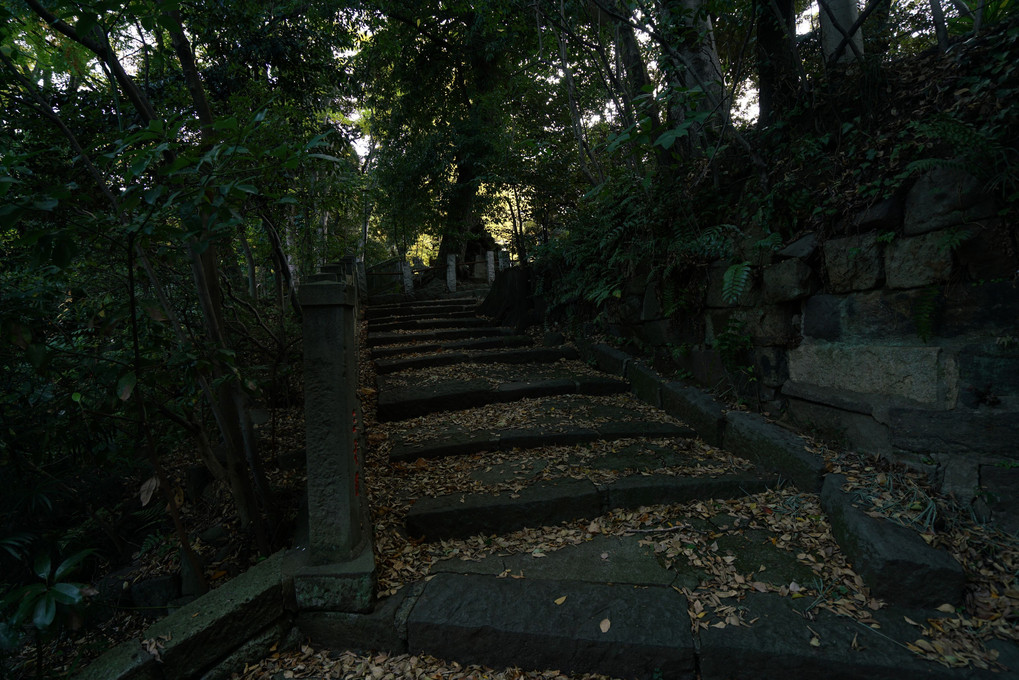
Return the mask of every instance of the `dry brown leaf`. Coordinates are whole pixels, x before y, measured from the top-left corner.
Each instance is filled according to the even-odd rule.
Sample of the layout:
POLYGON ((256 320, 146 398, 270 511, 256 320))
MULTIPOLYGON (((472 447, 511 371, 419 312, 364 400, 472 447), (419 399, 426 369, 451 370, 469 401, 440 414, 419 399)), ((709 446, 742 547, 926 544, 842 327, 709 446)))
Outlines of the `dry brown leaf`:
POLYGON ((599 627, 602 633, 607 633, 611 626, 611 621, 607 617, 600 622, 599 627))

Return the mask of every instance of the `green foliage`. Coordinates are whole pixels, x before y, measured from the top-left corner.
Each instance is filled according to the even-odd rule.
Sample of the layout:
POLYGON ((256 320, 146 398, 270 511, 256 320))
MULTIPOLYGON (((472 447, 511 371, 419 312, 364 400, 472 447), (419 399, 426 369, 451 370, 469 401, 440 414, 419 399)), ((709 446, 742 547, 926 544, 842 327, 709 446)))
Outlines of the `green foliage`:
POLYGON ((724 301, 729 304, 736 304, 740 299, 750 288, 752 281, 752 268, 749 262, 743 262, 730 265, 723 274, 723 281, 722 296, 724 301))
POLYGON ((964 243, 972 237, 972 233, 968 229, 955 228, 951 228, 944 231, 939 242, 938 247, 940 252, 954 252, 964 243))

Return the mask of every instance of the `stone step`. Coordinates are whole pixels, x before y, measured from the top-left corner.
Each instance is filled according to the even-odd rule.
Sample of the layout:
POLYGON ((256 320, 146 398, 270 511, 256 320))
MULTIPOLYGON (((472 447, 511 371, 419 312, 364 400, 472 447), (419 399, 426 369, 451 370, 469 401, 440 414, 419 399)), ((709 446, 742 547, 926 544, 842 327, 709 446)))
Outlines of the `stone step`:
POLYGON ((383 316, 375 316, 367 320, 372 324, 414 320, 419 320, 441 318, 451 319, 464 318, 477 318, 477 313, 471 309, 461 311, 437 313, 426 311, 420 313, 406 314, 398 314, 383 316))
POLYGON ((374 333, 368 332, 366 346, 370 348, 386 345, 434 341, 505 336, 513 334, 513 328, 484 326, 475 328, 459 328, 403 333, 394 332, 374 333))
MULTIPOLYGON (((693 634, 687 598, 676 588, 694 587, 706 574, 689 573, 694 585, 672 567, 666 570, 639 537, 596 536, 589 542, 538 555, 524 554, 488 557, 478 562, 453 559, 434 564, 430 581, 419 582, 381 601, 372 613, 300 612, 295 622, 316 646, 432 655, 463 664, 475 663, 497 668, 597 673, 620 678, 699 678, 703 680, 782 680, 823 677, 827 680, 995 680, 1015 675, 968 668, 947 668, 913 654, 906 648, 920 635, 911 621, 946 618, 940 611, 886 607, 872 613, 877 623, 871 627, 815 606, 813 598, 794 598, 773 592, 751 592, 736 598, 720 598, 720 604, 737 612, 742 624, 702 626, 693 634)), ((996 640, 1009 669, 1014 669, 1015 645, 996 640)), ((792 573, 775 574, 778 582, 789 583, 792 573)), ((718 615, 708 607, 706 620, 716 622, 718 615)))
POLYGON ((377 416, 380 422, 401 420, 438 412, 462 410, 487 404, 518 401, 523 399, 570 394, 605 395, 627 392, 630 386, 624 381, 608 377, 582 376, 577 378, 523 379, 503 382, 493 385, 492 381, 483 379, 447 382, 419 387, 389 387, 381 377, 377 407, 377 416))
POLYGON ((427 582, 407 618, 407 643, 411 654, 427 653, 442 658, 497 667, 526 666, 533 669, 554 669, 576 673, 589 672, 621 677, 693 678, 695 671, 695 655, 686 597, 671 588, 654 586, 638 589, 631 586, 548 580, 499 578, 479 575, 446 574, 439 574, 427 582))
POLYGON ((395 441, 390 453, 390 460, 405 462, 458 455, 470 455, 485 451, 507 451, 548 446, 571 445, 603 440, 614 440, 645 437, 653 439, 672 438, 696 438, 696 433, 686 426, 644 421, 616 421, 597 425, 593 427, 575 427, 563 425, 530 429, 510 429, 495 433, 449 431, 438 437, 425 440, 395 441))
POLYGON ((430 355, 391 359, 375 360, 376 373, 382 375, 406 370, 449 365, 468 362, 481 363, 549 363, 561 360, 577 360, 580 354, 572 347, 540 347, 536 348, 513 350, 449 352, 441 352, 430 355))
POLYGON ((600 486, 589 481, 569 478, 540 482, 513 494, 455 494, 416 500, 406 516, 406 528, 410 536, 430 541, 471 536, 477 534, 489 535, 510 532, 524 528, 554 525, 560 522, 594 518, 612 509, 628 509, 648 505, 681 503, 696 500, 735 498, 763 491, 776 484, 777 479, 747 473, 712 477, 681 477, 669 475, 630 475, 600 486))
POLYGON ((533 341, 530 337, 521 335, 513 335, 503 336, 497 336, 438 342, 420 342, 416 343, 377 347, 371 349, 371 355, 375 360, 392 358, 408 354, 416 354, 428 352, 489 349, 494 348, 513 348, 524 347, 532 345, 533 341))
POLYGON ((424 319, 397 320, 385 323, 369 322, 369 333, 380 333, 403 330, 431 330, 461 328, 472 328, 492 325, 490 320, 476 317, 456 318, 439 318, 433 317, 424 319))
POLYGON ((383 305, 373 305, 365 308, 365 319, 372 320, 388 316, 401 316, 423 314, 428 314, 435 316, 447 313, 453 313, 476 310, 478 303, 474 298, 460 300, 425 300, 383 305))

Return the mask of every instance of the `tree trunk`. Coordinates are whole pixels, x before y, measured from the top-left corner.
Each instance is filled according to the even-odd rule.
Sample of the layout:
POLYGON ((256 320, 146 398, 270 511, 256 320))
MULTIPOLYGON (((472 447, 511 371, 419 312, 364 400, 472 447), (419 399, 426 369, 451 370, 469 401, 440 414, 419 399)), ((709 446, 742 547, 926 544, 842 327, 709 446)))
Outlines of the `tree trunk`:
POLYGON ((864 47, 862 30, 851 31, 859 15, 859 11, 856 0, 818 0, 819 12, 822 40, 822 51, 827 61, 837 60, 838 64, 862 60, 864 47), (844 39, 848 39, 848 50, 839 51, 844 39))
POLYGON ((795 47, 795 13, 793 0, 755 0, 757 36, 756 54, 759 79, 759 127, 765 127, 784 116, 795 106, 799 90, 798 63, 799 57, 795 47))

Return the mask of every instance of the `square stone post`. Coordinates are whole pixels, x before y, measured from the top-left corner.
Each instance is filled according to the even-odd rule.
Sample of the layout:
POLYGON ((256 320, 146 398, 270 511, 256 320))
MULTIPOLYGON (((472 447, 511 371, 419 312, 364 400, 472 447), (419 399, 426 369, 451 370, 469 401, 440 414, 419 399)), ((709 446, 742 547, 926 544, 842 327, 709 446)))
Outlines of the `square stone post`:
POLYGON ((494 281, 496 272, 495 265, 495 255, 494 251, 487 251, 486 254, 487 280, 490 286, 494 281))
POLYGON ((508 251, 502 250, 498 252, 499 258, 499 264, 500 270, 505 270, 510 268, 510 257, 508 251))
POLYGON ((414 290, 412 270, 410 264, 402 260, 401 264, 403 279, 403 286, 405 294, 412 294, 414 290))
POLYGON ((446 276, 447 280, 447 290, 452 293, 456 291, 456 254, 449 254, 447 257, 447 272, 446 276))
POLYGON ((367 294, 367 277, 364 259, 361 259, 356 262, 356 277, 357 293, 359 301, 363 300, 367 294))
POLYGON ((357 344, 354 288, 335 282, 323 281, 300 286, 299 297, 303 312, 305 402, 309 543, 306 565, 295 574, 295 596, 300 609, 339 611, 366 611, 372 606, 375 578, 370 522, 365 493, 360 413, 356 395, 357 381, 357 344))

